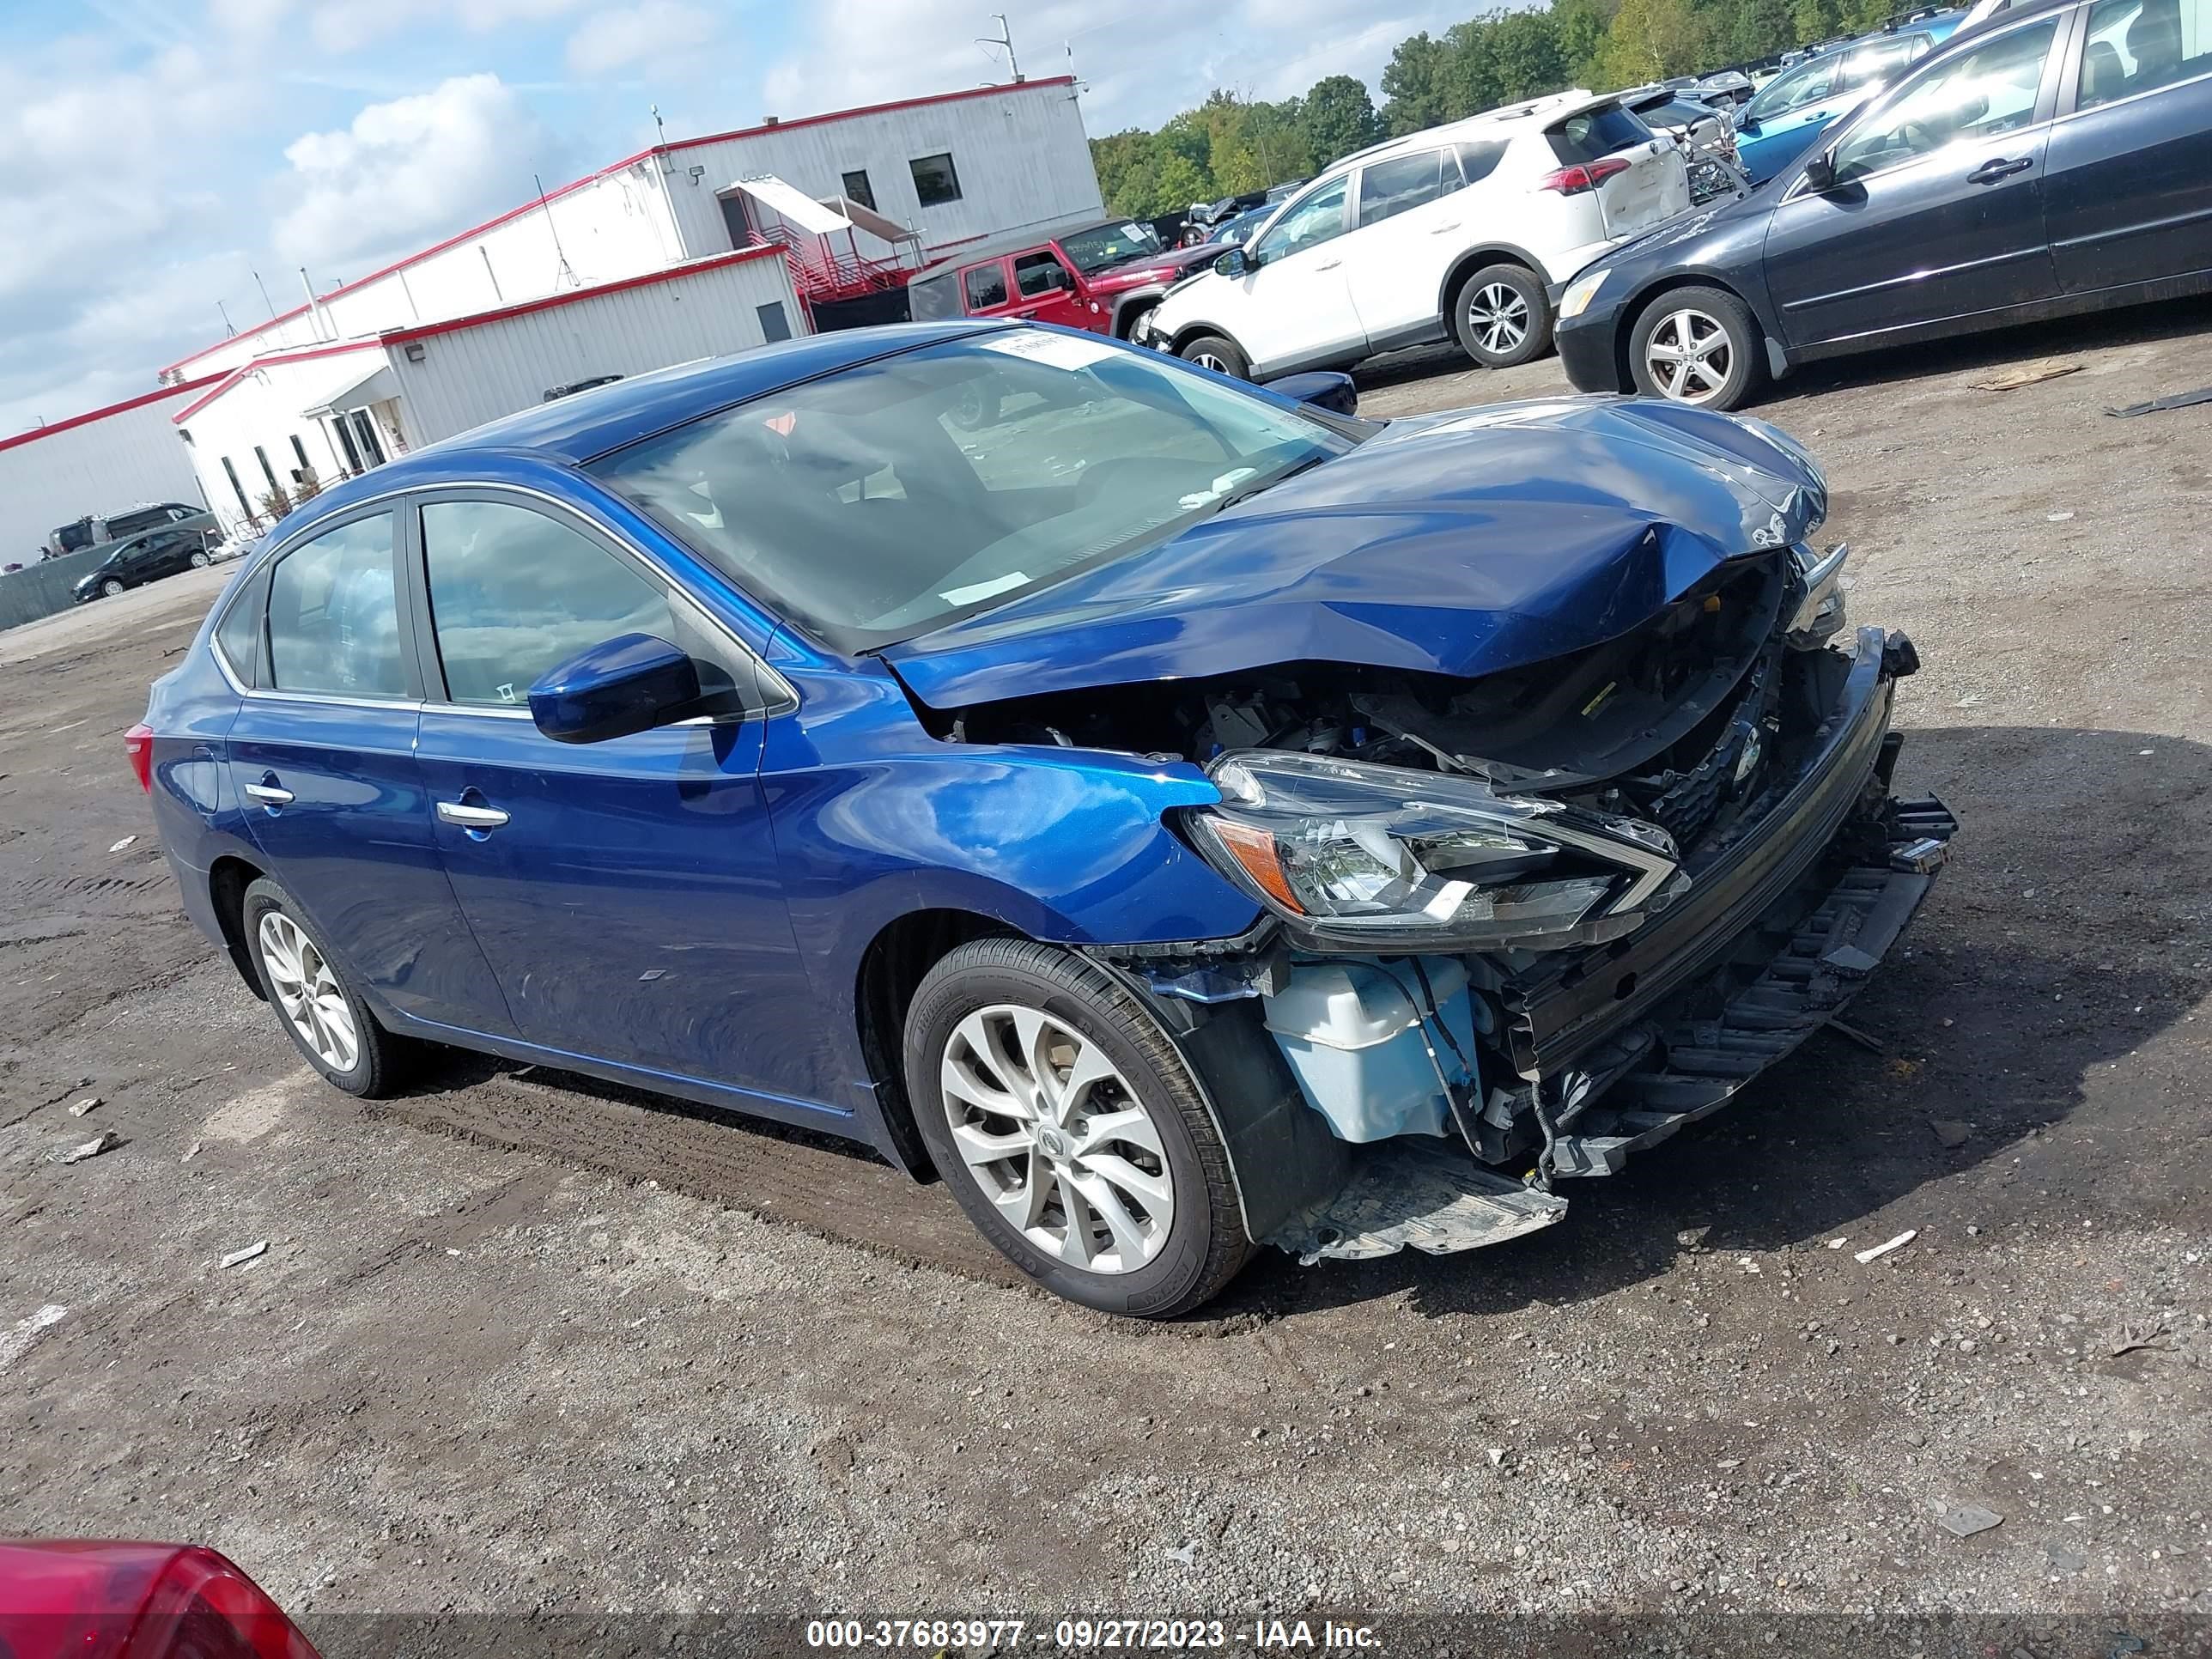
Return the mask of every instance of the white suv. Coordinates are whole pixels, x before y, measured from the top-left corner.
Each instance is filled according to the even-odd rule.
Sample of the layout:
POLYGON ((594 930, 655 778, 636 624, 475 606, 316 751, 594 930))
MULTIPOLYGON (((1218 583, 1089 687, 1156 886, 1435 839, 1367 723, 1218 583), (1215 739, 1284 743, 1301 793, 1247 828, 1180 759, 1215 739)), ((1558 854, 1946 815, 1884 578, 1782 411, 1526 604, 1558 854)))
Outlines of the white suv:
POLYGON ((1589 262, 1690 206, 1683 155, 1613 96, 1577 90, 1392 141, 1340 161, 1284 204, 1249 242, 1176 288, 1139 323, 1133 338, 1243 379, 1265 379, 1306 368, 1346 365, 1374 354, 1454 337, 1476 362, 1495 368, 1526 362, 1547 349, 1558 295, 1589 262))

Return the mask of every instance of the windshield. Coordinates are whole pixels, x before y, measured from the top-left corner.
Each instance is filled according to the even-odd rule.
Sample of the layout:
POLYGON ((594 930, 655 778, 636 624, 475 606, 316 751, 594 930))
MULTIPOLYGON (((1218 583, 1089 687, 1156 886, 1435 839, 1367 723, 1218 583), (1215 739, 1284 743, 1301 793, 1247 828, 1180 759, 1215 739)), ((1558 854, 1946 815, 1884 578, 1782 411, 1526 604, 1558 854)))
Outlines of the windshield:
POLYGON ((1833 82, 1836 63, 1834 57, 1809 61, 1775 80, 1758 94, 1746 107, 1746 114, 1754 120, 1765 121, 1805 106, 1826 95, 1833 82))
POLYGON ((1354 440, 1216 377, 1091 337, 1018 328, 899 354, 755 399, 601 459, 588 469, 753 595, 842 652, 857 653, 902 640, 1162 539, 1302 466, 1346 452, 1354 440))
POLYGON ((1163 252, 1165 245, 1152 226, 1139 220, 1099 226, 1057 239, 1061 250, 1082 274, 1087 275, 1135 257, 1163 252))

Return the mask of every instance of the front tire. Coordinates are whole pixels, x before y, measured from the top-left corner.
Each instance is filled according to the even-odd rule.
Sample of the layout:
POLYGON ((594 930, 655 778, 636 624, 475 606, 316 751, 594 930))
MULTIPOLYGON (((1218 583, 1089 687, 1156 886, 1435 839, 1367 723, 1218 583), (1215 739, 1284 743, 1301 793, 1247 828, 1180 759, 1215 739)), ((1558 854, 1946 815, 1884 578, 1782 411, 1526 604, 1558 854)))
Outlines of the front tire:
POLYGON ((1493 369, 1511 367, 1533 360, 1550 348, 1554 318, 1541 279, 1522 266, 1501 263, 1478 270, 1463 283, 1453 300, 1453 326, 1462 348, 1477 362, 1493 369))
POLYGON ((112 598, 120 596, 125 590, 125 584, 118 579, 111 577, 102 582, 100 591, 103 596, 112 598))
POLYGON ((1183 1059, 1133 997, 1098 967, 1055 946, 1005 938, 972 941, 947 954, 924 979, 909 1006, 904 1038, 908 1095, 931 1156, 976 1229, 1027 1274, 1067 1299, 1110 1313, 1158 1319, 1187 1312, 1214 1297, 1251 1255, 1226 1151, 1183 1059))
POLYGON ((1748 309, 1735 295, 1713 287, 1692 287, 1669 291, 1653 302, 1638 318, 1630 339, 1630 368, 1639 393, 1717 410, 1734 410, 1746 401, 1761 381, 1762 336, 1748 309))
POLYGON ((1231 377, 1246 380, 1252 379, 1249 361, 1234 343, 1219 335, 1208 334, 1194 337, 1178 350, 1177 355, 1184 360, 1231 377))
POLYGON ((249 884, 242 899, 243 929, 257 973, 281 1026, 307 1062, 332 1085, 358 1097, 374 1098, 392 1093, 400 1076, 407 1044, 384 1030, 285 889, 265 876, 249 884))

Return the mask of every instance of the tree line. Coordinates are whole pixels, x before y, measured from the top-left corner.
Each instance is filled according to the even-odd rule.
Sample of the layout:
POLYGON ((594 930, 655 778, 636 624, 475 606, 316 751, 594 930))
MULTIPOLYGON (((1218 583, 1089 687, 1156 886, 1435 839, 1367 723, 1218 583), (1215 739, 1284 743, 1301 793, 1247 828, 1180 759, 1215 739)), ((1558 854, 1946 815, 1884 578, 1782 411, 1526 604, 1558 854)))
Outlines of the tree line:
POLYGON ((1400 41, 1380 79, 1384 102, 1378 111, 1365 83, 1349 75, 1328 76, 1302 96, 1271 102, 1215 90, 1200 107, 1176 114, 1154 131, 1133 128, 1091 141, 1103 200, 1115 214, 1153 216, 1310 175, 1357 149, 1517 100, 1576 87, 1609 90, 1761 59, 1786 50, 1875 28, 1903 6, 1896 0, 1556 0, 1548 8, 1486 13, 1433 35, 1425 31, 1400 41))

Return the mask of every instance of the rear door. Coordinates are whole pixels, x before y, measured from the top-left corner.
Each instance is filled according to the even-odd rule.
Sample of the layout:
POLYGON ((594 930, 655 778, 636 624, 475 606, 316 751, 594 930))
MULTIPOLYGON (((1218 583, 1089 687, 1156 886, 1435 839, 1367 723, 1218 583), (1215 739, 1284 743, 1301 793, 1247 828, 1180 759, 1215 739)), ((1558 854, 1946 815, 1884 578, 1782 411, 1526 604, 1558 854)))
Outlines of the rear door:
POLYGON ((246 688, 228 738, 228 766, 252 836, 272 871, 343 962, 396 1010, 424 1020, 493 1035, 514 1035, 502 998, 460 912, 433 839, 431 811, 416 751, 422 685, 410 641, 400 627, 393 509, 386 506, 357 513, 283 555, 270 571, 241 588, 236 603, 264 607, 259 618, 224 619, 225 659, 246 688))
POLYGON ((1344 267, 1359 318, 1371 344, 1438 321, 1442 280, 1454 257, 1466 244, 1462 176, 1456 150, 1447 147, 1391 156, 1359 168, 1354 183, 1353 230, 1342 240, 1344 267))
POLYGON ((1916 71, 1850 124, 1833 146, 1836 185, 1823 192, 1811 190, 1800 175, 1789 185, 1770 222, 1765 269, 1788 342, 1796 347, 1877 338, 1887 333, 1996 313, 2050 298, 2057 289, 2045 218, 2042 177, 2057 81, 2055 45, 2063 16, 2045 15, 1916 71))
POLYGON ((2061 288, 2080 293, 2125 283, 2186 276, 2212 269, 2212 0, 2100 0, 2088 11, 2085 38, 2064 94, 2071 105, 2052 126, 2045 190, 2054 257, 2061 288))
POLYGON ((1009 261, 1002 258, 966 267, 961 273, 962 303, 964 313, 970 316, 995 317, 1006 314, 1011 307, 1013 292, 1009 261))

